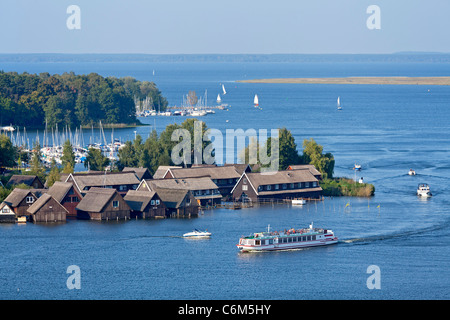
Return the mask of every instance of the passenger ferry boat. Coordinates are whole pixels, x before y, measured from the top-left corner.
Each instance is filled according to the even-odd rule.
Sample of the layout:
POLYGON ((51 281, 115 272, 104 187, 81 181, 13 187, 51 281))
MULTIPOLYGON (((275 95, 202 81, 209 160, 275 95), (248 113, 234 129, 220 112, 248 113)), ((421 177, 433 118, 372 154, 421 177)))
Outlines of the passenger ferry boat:
POLYGON ((241 252, 255 252, 268 251, 285 250, 309 247, 335 244, 338 242, 338 238, 334 234, 332 230, 319 228, 313 228, 312 222, 309 228, 285 230, 281 232, 275 231, 271 232, 269 224, 267 232, 255 233, 245 237, 241 237, 237 246, 241 252))

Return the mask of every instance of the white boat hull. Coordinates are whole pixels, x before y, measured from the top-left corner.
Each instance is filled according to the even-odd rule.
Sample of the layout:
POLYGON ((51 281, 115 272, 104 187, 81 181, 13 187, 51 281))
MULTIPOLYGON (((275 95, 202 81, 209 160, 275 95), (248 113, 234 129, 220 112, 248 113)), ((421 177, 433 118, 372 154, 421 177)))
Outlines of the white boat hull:
POLYGON ((306 204, 306 200, 300 199, 295 199, 293 200, 292 201, 292 205, 302 205, 306 204))
POLYGON ((271 251, 292 250, 306 248, 310 247, 323 246, 330 245, 338 243, 338 238, 337 237, 333 238, 325 239, 321 240, 309 241, 298 243, 293 244, 293 243, 282 244, 262 245, 258 246, 246 245, 237 245, 241 252, 256 252, 271 251))

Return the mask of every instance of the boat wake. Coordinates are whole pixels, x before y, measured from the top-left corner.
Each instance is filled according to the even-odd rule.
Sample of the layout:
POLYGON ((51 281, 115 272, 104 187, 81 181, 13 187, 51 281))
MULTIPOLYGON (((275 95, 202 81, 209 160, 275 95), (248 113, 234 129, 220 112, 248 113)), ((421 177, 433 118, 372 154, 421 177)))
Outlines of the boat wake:
POLYGON ((397 233, 398 232, 388 234, 368 236, 348 239, 342 239, 338 241, 338 243, 351 244, 359 244, 363 245, 374 242, 384 240, 401 239, 419 235, 444 229, 449 227, 450 221, 445 221, 444 223, 423 228, 419 229, 402 231, 397 233))

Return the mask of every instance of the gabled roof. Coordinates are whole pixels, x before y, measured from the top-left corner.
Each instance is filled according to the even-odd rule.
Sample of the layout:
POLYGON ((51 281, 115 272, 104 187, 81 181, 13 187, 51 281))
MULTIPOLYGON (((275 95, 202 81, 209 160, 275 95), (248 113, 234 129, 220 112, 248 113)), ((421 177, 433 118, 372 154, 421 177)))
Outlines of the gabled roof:
POLYGON ((141 168, 143 167, 138 168, 134 167, 126 167, 121 171, 124 172, 134 172, 137 177, 139 180, 146 179, 152 179, 152 176, 150 172, 147 168, 141 168))
POLYGON ((321 176, 321 175, 320 171, 317 170, 314 165, 308 164, 304 165, 291 165, 285 170, 308 170, 315 176, 321 176))
POLYGON ((240 174, 236 170, 234 166, 205 166, 201 167, 181 168, 173 168, 168 170, 172 175, 173 178, 191 178, 208 176, 212 179, 218 180, 221 179, 228 179, 239 178, 240 174))
POLYGON ((42 182, 40 180, 37 176, 33 175, 12 175, 7 184, 8 185, 12 185, 25 184, 29 186, 32 186, 33 182, 37 179, 39 183, 43 186, 42 182))
POLYGON ((17 207, 23 199, 29 195, 31 195, 35 197, 35 198, 39 198, 29 189, 25 189, 15 188, 8 196, 4 201, 8 206, 13 207, 17 207))
POLYGON ((217 185, 212 181, 210 177, 205 177, 189 178, 167 179, 163 179, 145 180, 146 184, 153 190, 156 188, 175 189, 194 190, 192 191, 201 190, 208 190, 219 189, 217 185))
MULTIPOLYGON (((168 208, 176 209, 180 207, 184 200, 186 196, 191 196, 189 190, 185 189, 172 189, 160 188, 156 188, 156 192, 160 198, 168 208)), ((194 205, 196 204, 195 202, 194 205)))
MULTIPOLYGON (((308 170, 286 170, 282 171, 279 171, 267 173, 262 173, 258 172, 254 173, 243 173, 241 177, 234 187, 231 192, 233 192, 239 183, 242 179, 246 178, 254 190, 256 194, 262 194, 258 190, 259 186, 267 185, 282 184, 298 183, 305 182, 318 182, 318 179, 308 170)), ((271 191, 272 193, 277 192, 282 193, 291 192, 295 192, 282 189, 280 190, 275 190, 271 191)), ((319 186, 317 190, 322 190, 319 186)))
POLYGON ((49 189, 47 193, 51 195, 57 202, 61 203, 61 202, 65 197, 71 188, 75 187, 72 183, 68 182, 64 182, 56 181, 49 189))
POLYGON ((106 205, 117 192, 117 190, 112 188, 102 188, 92 187, 86 194, 75 209, 90 212, 101 212, 106 205))
MULTIPOLYGON (((34 214, 46 204, 52 197, 50 194, 46 193, 47 194, 44 194, 33 203, 27 210, 28 213, 33 214, 34 214)), ((60 205, 58 201, 56 201, 60 207, 68 213, 67 209, 60 205)))
POLYGON ((153 176, 153 179, 162 179, 165 175, 168 170, 168 169, 175 168, 183 168, 180 166, 159 166, 157 170, 155 172, 153 176))
POLYGON ((102 187, 107 186, 128 185, 132 184, 139 185, 140 181, 133 172, 121 172, 119 173, 99 173, 77 174, 71 174, 67 177, 66 182, 72 177, 80 191, 81 192, 85 192, 84 187, 102 187))
POLYGON ((124 195, 124 199, 128 204, 133 211, 144 211, 156 193, 155 191, 143 191, 129 190, 125 196, 124 195))

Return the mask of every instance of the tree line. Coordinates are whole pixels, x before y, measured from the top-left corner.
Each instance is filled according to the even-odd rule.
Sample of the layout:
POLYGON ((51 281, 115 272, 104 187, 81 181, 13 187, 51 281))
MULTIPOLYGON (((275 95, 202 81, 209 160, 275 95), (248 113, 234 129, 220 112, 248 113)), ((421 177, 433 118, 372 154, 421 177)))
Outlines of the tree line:
POLYGON ((10 125, 38 127, 42 127, 46 124, 50 127, 58 126, 63 127, 73 127, 93 125, 101 122, 105 124, 134 124, 139 123, 136 117, 135 101, 149 98, 155 110, 165 110, 168 104, 166 100, 153 82, 145 81, 139 81, 131 77, 118 78, 114 77, 104 77, 93 72, 87 75, 77 75, 72 72, 52 75, 45 73, 34 74, 0 71, 0 125, 10 125))

